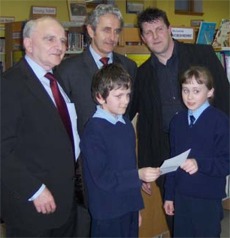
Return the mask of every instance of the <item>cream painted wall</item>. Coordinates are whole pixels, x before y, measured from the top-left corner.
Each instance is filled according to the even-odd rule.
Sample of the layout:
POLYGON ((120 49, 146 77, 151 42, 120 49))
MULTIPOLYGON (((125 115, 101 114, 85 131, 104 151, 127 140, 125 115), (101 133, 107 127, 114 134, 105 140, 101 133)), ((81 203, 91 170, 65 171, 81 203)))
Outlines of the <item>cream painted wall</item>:
POLYGON ((19 0, 0 0, 0 15, 3 16, 15 16, 15 21, 23 21, 29 19, 31 6, 50 6, 57 7, 57 18, 62 21, 69 21, 68 9, 66 0, 19 0))
POLYGON ((181 15, 178 15, 174 14, 174 1, 172 0, 158 0, 157 3, 157 7, 165 10, 167 13, 169 20, 172 25, 178 25, 178 26, 182 25, 186 26, 190 26, 190 20, 193 19, 204 19, 202 20, 207 21, 216 22, 218 27, 222 18, 226 18, 226 19, 230 18, 230 1, 228 0, 203 0, 203 9, 204 15, 202 16, 181 15))
MULTIPOLYGON (((190 26, 190 23, 191 19, 202 19, 206 21, 211 21, 216 22, 218 26, 222 18, 230 18, 230 1, 228 0, 203 0, 203 9, 204 15, 202 16, 180 15, 178 15, 174 14, 174 0, 143 0, 145 8, 149 6, 152 6, 157 7, 164 10, 167 14, 171 25, 175 25, 179 26, 183 25, 186 26, 190 26)), ((126 6, 125 8, 124 0, 116 0, 116 2, 118 6, 121 10, 123 14, 126 23, 132 24, 136 24, 136 15, 134 14, 126 14, 126 6)))
MULTIPOLYGON (((206 21, 212 21, 217 22, 217 26, 219 24, 222 18, 229 18, 230 10, 230 5, 229 0, 203 0, 203 5, 204 15, 200 16, 174 15, 174 0, 143 0, 145 8, 149 6, 155 6, 162 9, 166 11, 169 19, 172 25, 181 25, 190 26, 190 19, 202 19, 206 21)), ((57 6, 57 16, 59 20, 64 21, 69 21, 68 9, 66 0, 19 0, 0 0, 0 16, 15 16, 15 21, 21 21, 29 19, 30 11, 31 6, 57 6)), ((117 5, 120 9, 124 17, 125 23, 130 24, 136 24, 136 14, 126 14, 126 9, 125 0, 115 0, 117 5)))

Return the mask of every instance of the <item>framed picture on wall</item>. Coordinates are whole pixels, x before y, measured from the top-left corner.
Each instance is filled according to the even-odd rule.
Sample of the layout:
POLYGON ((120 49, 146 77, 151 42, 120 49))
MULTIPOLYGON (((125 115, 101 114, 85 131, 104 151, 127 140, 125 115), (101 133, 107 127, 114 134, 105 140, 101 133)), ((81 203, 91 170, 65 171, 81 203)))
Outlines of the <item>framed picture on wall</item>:
POLYGON ((144 10, 144 1, 142 0, 126 0, 126 13, 135 14, 136 14, 144 10))
POLYGON ((97 5, 102 4, 110 4, 115 5, 115 0, 85 0, 87 9, 91 9, 90 10, 94 9, 97 5))
POLYGON ((76 22, 78 26, 79 25, 83 25, 85 21, 86 16, 87 14, 86 5, 85 1, 73 0, 67 0, 68 7, 69 13, 70 21, 76 22))

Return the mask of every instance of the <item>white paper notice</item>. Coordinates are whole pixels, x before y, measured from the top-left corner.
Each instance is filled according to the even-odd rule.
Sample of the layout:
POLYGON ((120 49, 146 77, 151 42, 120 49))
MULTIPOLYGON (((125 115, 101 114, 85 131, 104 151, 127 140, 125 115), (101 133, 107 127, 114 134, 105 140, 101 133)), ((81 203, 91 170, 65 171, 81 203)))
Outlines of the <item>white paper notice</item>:
POLYGON ((177 169, 187 158, 189 154, 191 149, 188 150, 172 158, 165 160, 163 164, 162 164, 160 168, 161 172, 161 175, 177 170, 177 169))

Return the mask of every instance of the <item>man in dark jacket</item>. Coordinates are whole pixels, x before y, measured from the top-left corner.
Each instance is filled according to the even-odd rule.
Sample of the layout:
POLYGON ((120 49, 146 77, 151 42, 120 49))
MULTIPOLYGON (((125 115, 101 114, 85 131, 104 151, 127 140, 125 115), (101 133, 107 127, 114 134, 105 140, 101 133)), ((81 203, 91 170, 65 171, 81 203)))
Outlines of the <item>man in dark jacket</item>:
MULTIPOLYGON (((151 56, 138 70, 134 88, 134 95, 131 106, 130 113, 131 120, 139 112, 137 125, 138 141, 138 159, 139 167, 147 167, 145 166, 157 167, 161 165, 164 160, 169 158, 170 154, 168 132, 170 121, 174 114, 181 110, 184 106, 181 99, 181 95, 179 83, 179 79, 181 74, 192 65, 198 65, 207 67, 210 71, 214 79, 215 87, 215 98, 213 104, 217 107, 229 115, 229 83, 225 72, 219 60, 216 56, 212 46, 206 45, 187 44, 178 42, 172 38, 171 29, 166 13, 160 9, 148 8, 141 13, 138 17, 138 24, 143 42, 145 43, 151 52, 151 56)), ((156 181, 163 196, 163 187, 164 177, 162 176, 156 181)), ((146 189, 150 189, 149 184, 146 184, 146 189)), ((172 222, 168 222, 170 228, 172 222)))

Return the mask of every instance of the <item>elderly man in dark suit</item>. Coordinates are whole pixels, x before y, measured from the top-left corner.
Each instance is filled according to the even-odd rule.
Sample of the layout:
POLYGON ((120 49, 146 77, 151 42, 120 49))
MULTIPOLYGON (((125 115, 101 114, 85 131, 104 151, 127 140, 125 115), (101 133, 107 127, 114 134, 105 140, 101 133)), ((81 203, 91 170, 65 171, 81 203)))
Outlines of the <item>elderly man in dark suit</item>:
MULTIPOLYGON (((91 97, 91 84, 93 75, 98 69, 102 67, 105 62, 102 62, 101 58, 107 58, 107 62, 110 63, 114 62, 119 63, 126 69, 133 79, 135 77, 137 66, 134 62, 122 55, 118 54, 113 51, 118 42, 120 33, 123 26, 123 19, 120 10, 112 5, 100 4, 89 15, 86 22, 87 31, 91 39, 91 42, 88 48, 81 54, 66 59, 59 65, 57 70, 62 77, 65 88, 68 93, 71 100, 75 103, 78 116, 78 127, 80 138, 81 136, 85 125, 88 120, 96 110, 96 106, 91 97)), ((82 224, 77 226, 78 230, 77 235, 84 237, 89 236, 90 219, 86 208, 78 206, 82 224), (79 230, 80 226, 83 228, 79 230)))
POLYGON ((75 178, 75 161, 80 153, 79 146, 79 138, 76 127, 76 114, 74 106, 52 74, 52 68, 60 63, 65 53, 66 47, 66 41, 65 32, 62 26, 56 19, 49 17, 44 17, 27 22, 23 31, 23 39, 26 55, 15 65, 4 73, 1 83, 2 91, 1 144, 2 148, 1 159, 1 217, 6 225, 6 237, 69 237, 73 236, 76 209, 74 200, 75 178), (56 92, 58 96, 54 93, 52 85, 56 85, 56 92))

